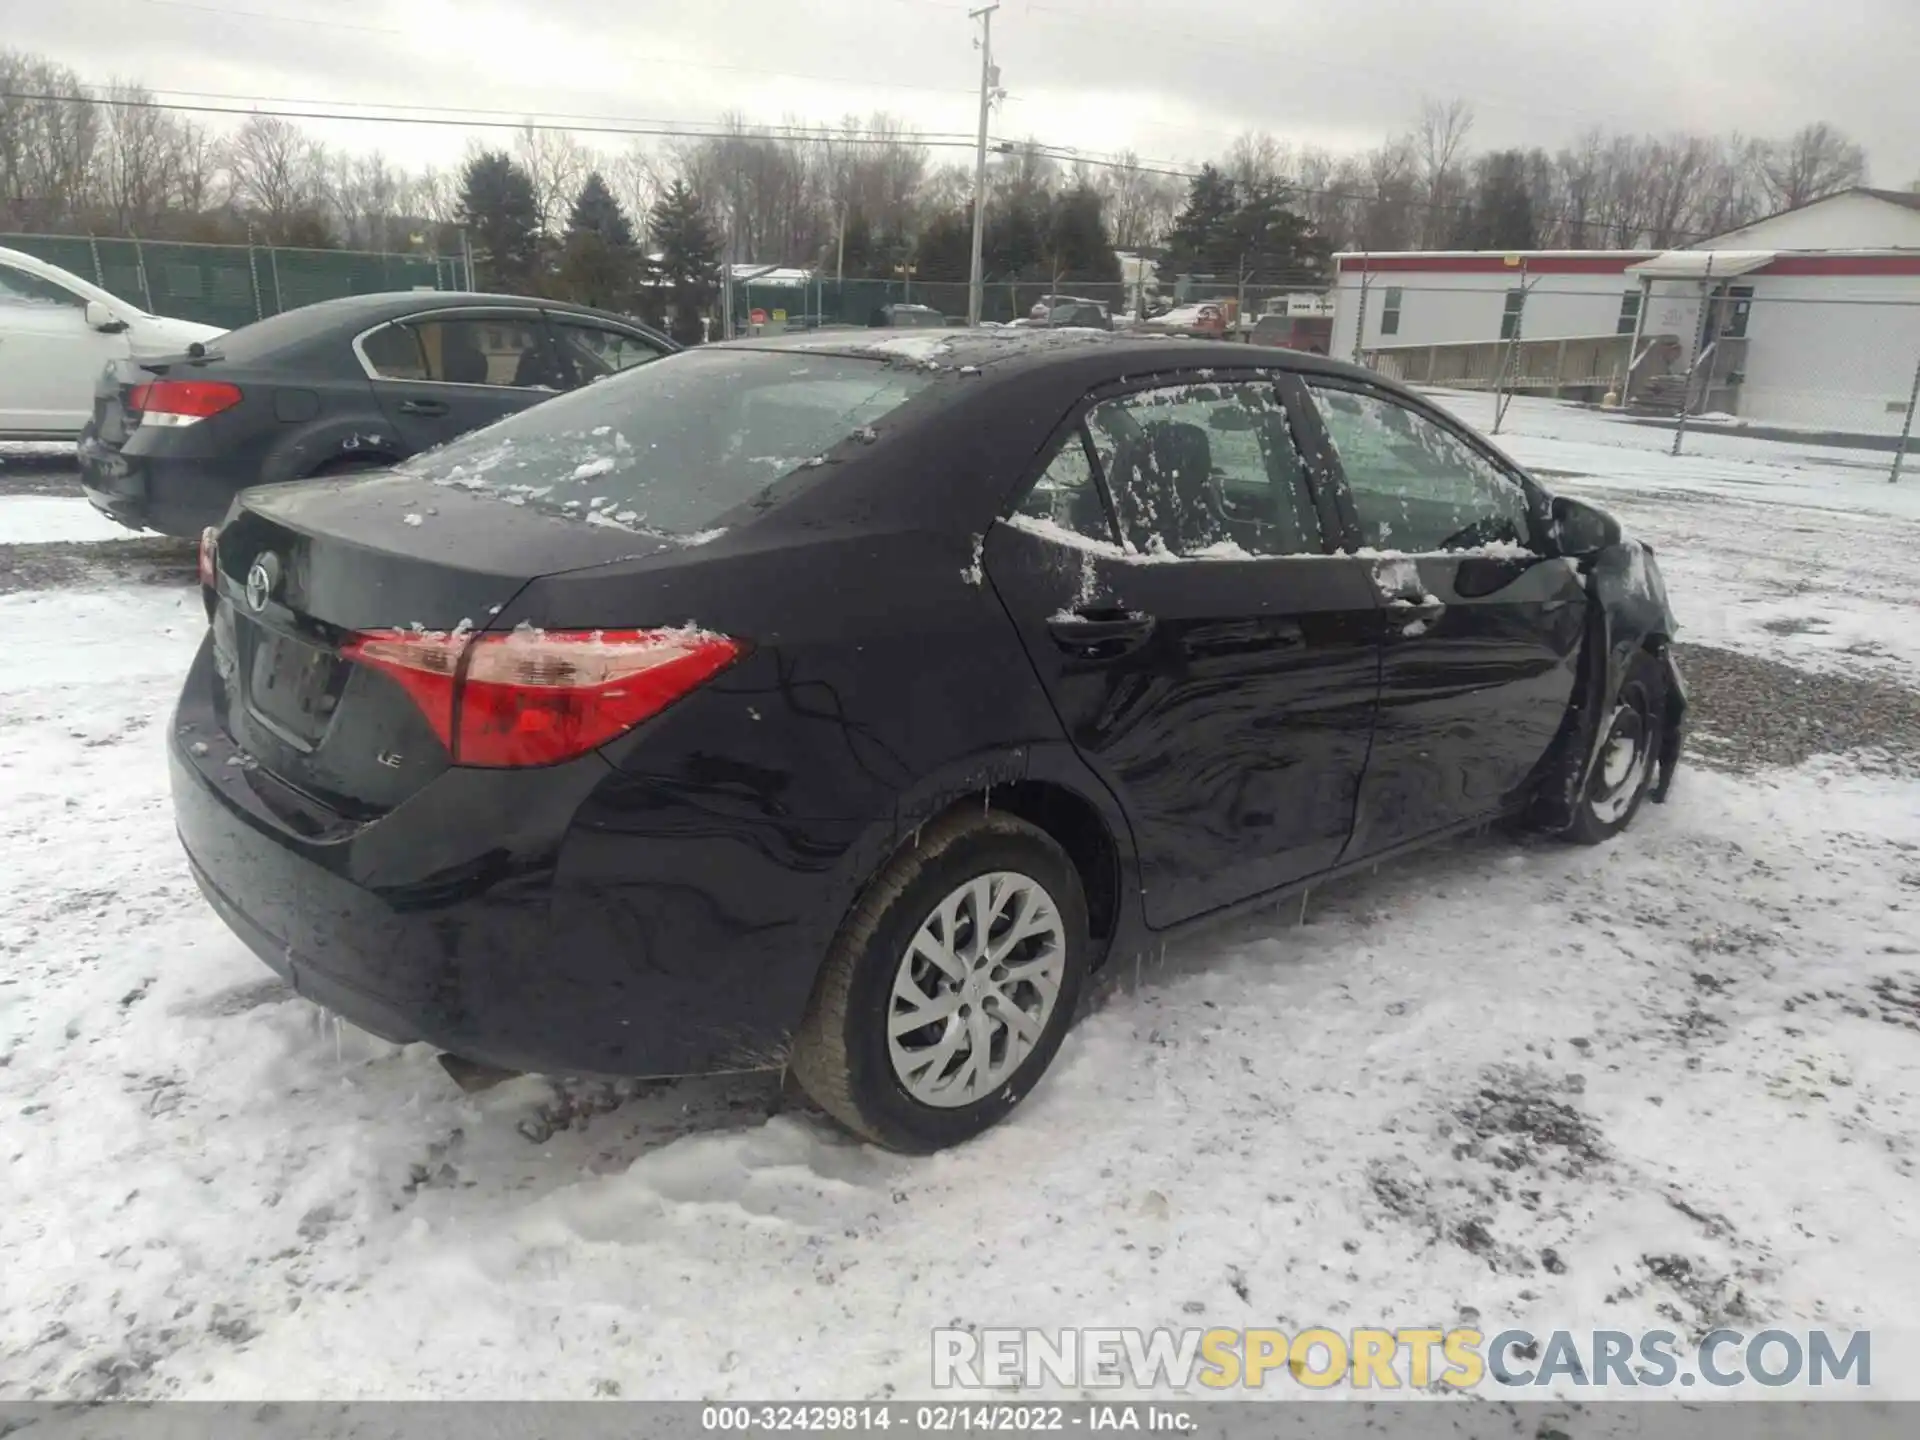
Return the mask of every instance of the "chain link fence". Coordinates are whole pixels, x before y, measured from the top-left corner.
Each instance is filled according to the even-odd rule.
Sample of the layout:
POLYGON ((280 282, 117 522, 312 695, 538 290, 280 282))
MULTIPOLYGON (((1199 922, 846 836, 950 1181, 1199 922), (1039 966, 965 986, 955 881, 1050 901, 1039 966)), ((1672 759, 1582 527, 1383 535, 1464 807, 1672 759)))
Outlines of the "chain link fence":
POLYGON ((1342 286, 1336 301, 1335 353, 1408 384, 1489 393, 1490 430, 1498 434, 1512 395, 1544 397, 1592 406, 1637 423, 1671 427, 1671 454, 1684 454, 1690 436, 1707 432, 1852 449, 1886 456, 1890 482, 1910 471, 1920 390, 1920 276, 1871 275, 1843 280, 1756 276, 1751 283, 1676 281, 1640 285, 1626 277, 1588 284, 1517 272, 1500 284, 1370 284, 1342 286))
POLYGON ((232 329, 313 302, 349 295, 425 288, 454 290, 467 288, 464 261, 459 257, 260 246, 144 241, 138 239, 0 234, 0 248, 14 249, 60 267, 148 312, 232 329))
MULTIPOLYGON (((1035 317, 1036 309, 1060 296, 1098 306, 1103 315, 1072 314, 1073 323, 1109 323, 1119 328, 1142 324, 1203 331, 1210 328, 1225 336, 1244 337, 1267 314, 1302 322, 1300 333, 1324 345, 1331 328, 1331 313, 1319 282, 1305 281, 1295 286, 1194 282, 1165 291, 1149 285, 1074 281, 989 281, 983 285, 982 321, 999 326, 1035 317), (1218 313, 1210 317, 1195 313, 1208 306, 1218 313)), ((921 306, 952 324, 966 324, 969 296, 966 282, 925 281, 909 275, 896 279, 835 279, 821 275, 779 284, 738 278, 733 287, 734 332, 844 326, 873 326, 900 322, 886 313, 890 307, 921 306)))

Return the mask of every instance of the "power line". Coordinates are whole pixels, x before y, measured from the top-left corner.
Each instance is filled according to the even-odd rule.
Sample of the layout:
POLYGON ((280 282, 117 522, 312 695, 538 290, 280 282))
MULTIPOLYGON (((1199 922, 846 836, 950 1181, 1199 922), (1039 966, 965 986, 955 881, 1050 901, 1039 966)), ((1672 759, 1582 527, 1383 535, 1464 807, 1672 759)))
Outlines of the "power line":
MULTIPOLYGON (((934 149, 973 149, 977 139, 949 132, 929 135, 888 136, 852 133, 827 127, 760 127, 750 132, 695 127, 719 122, 655 121, 603 117, 563 124, 501 111, 461 111, 454 107, 409 106, 435 114, 346 114, 337 109, 264 109, 257 105, 183 103, 123 96, 3 91, 0 99, 230 116, 243 119, 255 116, 338 123, 390 124, 687 139, 735 138, 846 145, 911 145, 934 149)), ((1047 160, 1193 180, 1202 173, 1171 162, 1135 159, 1078 150, 1074 147, 994 137, 993 143, 999 152, 1030 146, 1047 160)), ((1470 208, 1470 202, 1424 200, 1409 196, 1393 198, 1295 183, 1281 179, 1290 194, 1361 204, 1384 203, 1427 212, 1458 213, 1470 208)), ((1611 229, 1602 221, 1548 213, 1534 217, 1582 230, 1611 229)), ((1673 231, 1674 242, 1706 238, 1710 232, 1673 231)), ((219 96, 230 101, 257 100, 266 105, 282 105, 275 97, 219 96)), ((337 107, 361 102, 313 102, 337 107)))
MULTIPOLYGON (((284 109, 180 103, 100 95, 68 95, 0 90, 0 99, 221 115, 351 123, 385 123, 698 139, 719 138, 786 140, 803 143, 883 145, 913 144, 934 148, 973 148, 972 137, 915 136, 906 137, 853 134, 825 128, 767 127, 750 133, 687 129, 687 122, 625 122, 609 117, 597 123, 555 124, 528 118, 457 118, 434 115, 378 115, 342 113, 336 110, 284 109)), ((502 117, 508 112, 491 112, 502 117)))
MULTIPOLYGON (((675 118, 614 116, 589 112, 524 111, 494 108, 239 94, 169 89, 149 90, 159 108, 187 108, 158 97, 183 96, 198 100, 217 100, 256 107, 262 105, 334 107, 388 111, 402 110, 449 116, 448 124, 481 123, 481 119, 467 120, 460 117, 479 117, 524 126, 530 118, 543 122, 575 121, 589 123, 680 127, 724 137, 741 133, 727 127, 730 122, 675 118)), ((918 143, 920 139, 970 140, 964 132, 917 132, 891 138, 868 127, 788 124, 762 128, 778 132, 773 139, 795 134, 817 135, 830 140, 869 132, 876 141, 895 139, 900 143, 918 143)), ((375 122, 409 117, 353 114, 342 119, 375 122)), ((277 113, 250 108, 240 114, 277 113)), ((90 96, 62 97, 58 99, 86 101, 90 96)), ((543 128, 579 128, 547 125, 543 128)))

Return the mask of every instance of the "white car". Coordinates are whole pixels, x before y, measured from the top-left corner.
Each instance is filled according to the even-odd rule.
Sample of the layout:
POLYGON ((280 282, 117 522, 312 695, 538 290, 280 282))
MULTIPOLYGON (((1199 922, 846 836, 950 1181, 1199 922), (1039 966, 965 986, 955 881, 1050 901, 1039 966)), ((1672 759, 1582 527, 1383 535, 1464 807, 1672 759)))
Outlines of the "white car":
POLYGON ((76 440, 92 415, 97 378, 111 361, 180 354, 191 344, 223 334, 221 328, 149 314, 69 272, 18 251, 0 247, 0 440, 76 440))

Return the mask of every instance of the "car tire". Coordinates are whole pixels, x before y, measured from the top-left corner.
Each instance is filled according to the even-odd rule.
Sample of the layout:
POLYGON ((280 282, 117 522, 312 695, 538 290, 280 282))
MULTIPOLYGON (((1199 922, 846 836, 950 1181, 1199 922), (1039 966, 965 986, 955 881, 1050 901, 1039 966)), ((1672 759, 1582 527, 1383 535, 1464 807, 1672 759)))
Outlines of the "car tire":
POLYGON ((1642 804, 1658 770, 1666 705, 1666 679, 1656 658, 1642 650, 1631 661, 1607 722, 1608 732, 1575 811, 1574 820, 1562 837, 1575 843, 1593 845, 1609 840, 1629 825, 1642 804))
POLYGON ((968 807, 933 823, 874 876, 830 947, 791 1053, 790 1072, 818 1105, 853 1132, 891 1150, 925 1154, 973 1138, 1016 1108, 1050 1065, 1072 1021, 1086 971, 1090 946, 1084 888, 1076 866, 1053 838, 1022 819, 968 807), (922 1013, 931 1017, 923 1027, 899 1028, 922 1013), (984 948, 978 915, 988 913, 984 948))

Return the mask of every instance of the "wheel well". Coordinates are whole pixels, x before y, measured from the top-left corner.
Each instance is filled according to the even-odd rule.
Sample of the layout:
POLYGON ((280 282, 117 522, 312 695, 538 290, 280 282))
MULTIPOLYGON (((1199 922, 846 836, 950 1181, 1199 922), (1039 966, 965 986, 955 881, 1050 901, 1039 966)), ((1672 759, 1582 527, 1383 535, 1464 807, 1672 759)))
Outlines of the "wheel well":
POLYGON ((330 474, 389 467, 397 463, 393 457, 381 452, 365 450, 332 455, 308 471, 305 478, 315 478, 330 474))
POLYGON ((1065 850, 1079 872, 1086 895, 1090 932, 1104 961, 1104 943, 1113 937, 1119 919, 1120 856, 1110 831, 1097 809, 1090 802, 1067 788, 1043 781, 1024 781, 995 786, 958 803, 1014 814, 1048 833, 1065 850))

